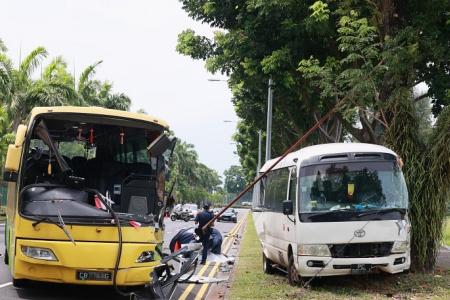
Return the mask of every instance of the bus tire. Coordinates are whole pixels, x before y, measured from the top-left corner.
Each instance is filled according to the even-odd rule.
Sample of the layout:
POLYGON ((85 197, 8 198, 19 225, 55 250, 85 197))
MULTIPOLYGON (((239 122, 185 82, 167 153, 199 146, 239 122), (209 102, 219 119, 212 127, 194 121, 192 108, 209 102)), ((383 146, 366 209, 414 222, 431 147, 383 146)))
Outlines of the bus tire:
POLYGON ((5 265, 8 265, 9 263, 9 258, 7 250, 5 248, 4 261, 5 265))
POLYGON ((289 256, 288 269, 287 267, 288 274, 287 274, 289 282, 290 285, 294 286, 298 285, 301 281, 300 277, 294 263, 294 257, 292 253, 290 253, 289 256))
POLYGON ((30 282, 28 281, 30 280, 24 279, 14 279, 13 277, 12 283, 14 287, 19 288, 23 288, 28 287, 30 282))
POLYGON ((263 255, 263 269, 264 273, 269 274, 273 274, 275 271, 274 267, 272 266, 273 262, 269 259, 266 256, 263 251, 262 257, 263 255))

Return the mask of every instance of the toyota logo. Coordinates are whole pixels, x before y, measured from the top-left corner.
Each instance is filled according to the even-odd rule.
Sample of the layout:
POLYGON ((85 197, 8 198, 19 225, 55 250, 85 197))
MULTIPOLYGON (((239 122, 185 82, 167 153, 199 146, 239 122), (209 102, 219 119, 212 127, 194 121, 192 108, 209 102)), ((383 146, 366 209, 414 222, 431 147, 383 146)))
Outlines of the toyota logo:
POLYGON ((364 237, 366 233, 363 229, 359 229, 355 231, 354 232, 354 236, 360 238, 364 237))

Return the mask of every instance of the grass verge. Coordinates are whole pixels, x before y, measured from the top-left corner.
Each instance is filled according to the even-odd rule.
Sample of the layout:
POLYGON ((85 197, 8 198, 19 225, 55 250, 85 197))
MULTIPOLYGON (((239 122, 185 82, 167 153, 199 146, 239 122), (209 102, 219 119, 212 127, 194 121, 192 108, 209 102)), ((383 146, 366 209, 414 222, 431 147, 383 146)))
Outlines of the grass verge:
POLYGON ((253 224, 251 213, 248 218, 234 277, 229 294, 229 299, 321 299, 375 299, 387 297, 392 297, 396 299, 450 299, 450 271, 437 274, 402 274, 398 275, 382 274, 375 274, 360 276, 346 276, 315 279, 310 288, 293 287, 289 285, 286 277, 282 274, 268 275, 262 272, 262 249, 253 224))
POLYGON ((446 227, 445 225, 444 230, 443 241, 445 245, 450 246, 450 216, 448 216, 446 220, 446 227))

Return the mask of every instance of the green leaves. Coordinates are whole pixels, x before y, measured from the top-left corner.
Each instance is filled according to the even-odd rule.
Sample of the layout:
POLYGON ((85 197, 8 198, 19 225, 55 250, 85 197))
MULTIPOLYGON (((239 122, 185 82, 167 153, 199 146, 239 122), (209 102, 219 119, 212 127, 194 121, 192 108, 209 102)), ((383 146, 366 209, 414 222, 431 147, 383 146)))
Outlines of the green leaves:
POLYGON ((196 35, 194 31, 190 29, 182 31, 178 36, 178 42, 176 48, 177 52, 184 55, 190 56, 195 59, 205 59, 213 52, 212 43, 205 37, 196 35))
POLYGON ((316 1, 308 8, 312 11, 311 18, 313 19, 317 22, 323 22, 328 21, 329 17, 330 11, 328 8, 328 4, 321 1, 316 1))

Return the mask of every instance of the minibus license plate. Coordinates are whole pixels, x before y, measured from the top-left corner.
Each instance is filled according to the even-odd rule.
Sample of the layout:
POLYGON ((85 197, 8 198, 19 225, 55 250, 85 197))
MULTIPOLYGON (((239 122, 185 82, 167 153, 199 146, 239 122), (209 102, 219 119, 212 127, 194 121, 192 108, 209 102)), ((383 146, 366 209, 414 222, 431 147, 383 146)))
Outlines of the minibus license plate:
POLYGON ((112 273, 110 272, 90 271, 78 271, 77 270, 76 275, 77 280, 86 280, 105 281, 111 281, 112 279, 112 273))
POLYGON ((351 273, 354 274, 362 274, 369 273, 372 268, 373 267, 369 264, 355 264, 351 266, 351 273))

